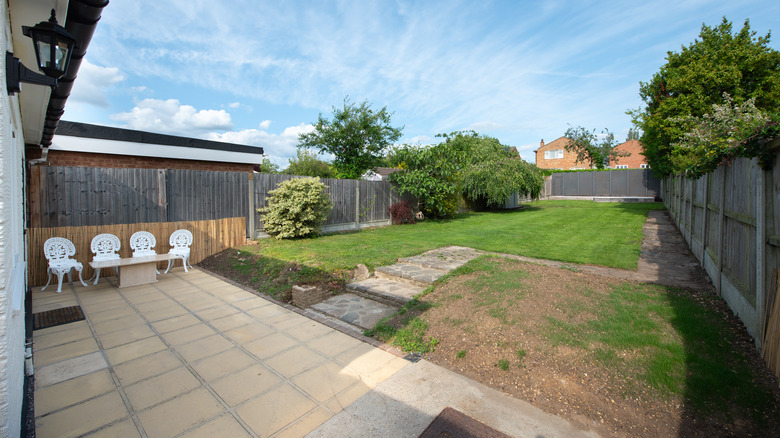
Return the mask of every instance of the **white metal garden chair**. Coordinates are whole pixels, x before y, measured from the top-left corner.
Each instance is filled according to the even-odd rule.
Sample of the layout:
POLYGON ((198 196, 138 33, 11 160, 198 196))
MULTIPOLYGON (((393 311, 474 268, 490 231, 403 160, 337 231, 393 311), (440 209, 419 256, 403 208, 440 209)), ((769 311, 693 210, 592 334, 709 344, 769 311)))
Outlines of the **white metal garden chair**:
POLYGON ((170 237, 169 243, 172 248, 168 253, 176 258, 169 259, 168 266, 164 273, 168 273, 173 266, 175 260, 181 258, 185 272, 188 272, 187 266, 192 267, 189 263, 190 251, 190 247, 193 242, 193 235, 189 230, 181 229, 173 232, 170 237))
MULTIPOLYGON (((145 231, 138 231, 133 234, 130 239, 130 246, 133 251, 132 257, 138 257, 153 256, 157 254, 154 249, 156 246, 156 239, 152 233, 145 231)), ((158 275, 159 271, 157 271, 158 275)))
MULTIPOLYGON (((93 258, 93 262, 99 261, 114 260, 120 259, 118 252, 122 246, 119 238, 112 234, 104 233, 106 234, 100 234, 94 237, 91 242, 91 250, 94 254, 93 258)), ((97 268, 93 276, 95 285, 98 284, 100 273, 100 268, 97 268)), ((114 266, 114 270, 116 275, 118 276, 118 266, 114 266)))
POLYGON ((83 264, 70 257, 75 256, 75 246, 70 240, 60 237, 53 237, 46 240, 44 244, 44 252, 45 256, 48 261, 48 266, 47 270, 48 278, 46 285, 40 291, 46 290, 51 281, 52 272, 58 276, 58 287, 56 292, 60 293, 63 279, 63 275, 68 274, 69 284, 72 284, 72 270, 75 269, 79 275, 79 280, 85 287, 89 286, 82 280, 82 274, 83 264))

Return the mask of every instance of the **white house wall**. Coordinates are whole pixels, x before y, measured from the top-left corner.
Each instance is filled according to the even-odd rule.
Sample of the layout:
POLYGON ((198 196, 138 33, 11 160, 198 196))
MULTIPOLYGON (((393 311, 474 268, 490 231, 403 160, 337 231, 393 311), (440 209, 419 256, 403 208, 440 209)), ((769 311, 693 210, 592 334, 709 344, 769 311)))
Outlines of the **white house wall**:
POLYGON ((258 163, 261 157, 258 153, 254 154, 221 150, 191 148, 154 144, 149 144, 112 140, 77 137, 61 135, 55 135, 50 150, 134 156, 166 158, 185 160, 194 160, 233 163, 258 163))
MULTIPOLYGON (((23 188, 24 176, 24 144, 18 96, 9 97, 4 91, 0 100, 0 437, 16 437, 20 435, 24 379, 24 321, 25 317, 23 302, 26 272, 25 264, 23 188)), ((11 50, 7 3, 3 0, 0 10, 4 18, 2 41, 2 51, 11 50)), ((5 68, 0 75, 5 85, 5 68)))

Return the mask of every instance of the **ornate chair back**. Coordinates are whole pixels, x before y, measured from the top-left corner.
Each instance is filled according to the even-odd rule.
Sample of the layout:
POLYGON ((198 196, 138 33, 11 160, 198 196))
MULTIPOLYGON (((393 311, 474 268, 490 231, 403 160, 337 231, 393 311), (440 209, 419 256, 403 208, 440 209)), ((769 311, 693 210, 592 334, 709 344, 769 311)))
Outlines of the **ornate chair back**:
POLYGON ((94 237, 91 242, 91 250, 94 254, 93 261, 120 259, 118 252, 121 248, 121 243, 118 237, 112 234, 104 233, 106 234, 100 234, 94 237))
POLYGON ((157 254, 154 248, 156 245, 156 239, 152 233, 144 231, 138 231, 131 236, 130 241, 130 246, 133 251, 132 257, 152 256, 157 254))

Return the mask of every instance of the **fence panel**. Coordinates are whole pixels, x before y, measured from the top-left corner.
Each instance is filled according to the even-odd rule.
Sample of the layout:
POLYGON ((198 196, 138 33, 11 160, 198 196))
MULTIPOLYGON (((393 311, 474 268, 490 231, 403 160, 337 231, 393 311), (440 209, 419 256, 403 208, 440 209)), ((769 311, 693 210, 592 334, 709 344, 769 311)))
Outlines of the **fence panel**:
POLYGON ((551 175, 550 196, 620 196, 625 197, 650 196, 655 197, 661 194, 661 181, 653 175, 649 169, 617 169, 601 172, 571 172, 555 173, 551 175))

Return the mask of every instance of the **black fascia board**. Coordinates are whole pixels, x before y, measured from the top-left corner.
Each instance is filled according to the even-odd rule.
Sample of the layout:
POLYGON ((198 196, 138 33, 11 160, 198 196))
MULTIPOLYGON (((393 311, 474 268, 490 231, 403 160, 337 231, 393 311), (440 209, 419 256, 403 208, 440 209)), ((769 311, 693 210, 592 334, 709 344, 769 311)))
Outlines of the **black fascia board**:
POLYGON ((191 148, 254 154, 254 153, 262 155, 264 151, 262 147, 253 146, 184 137, 127 129, 60 120, 55 132, 56 135, 118 141, 147 144, 184 147, 191 148))

